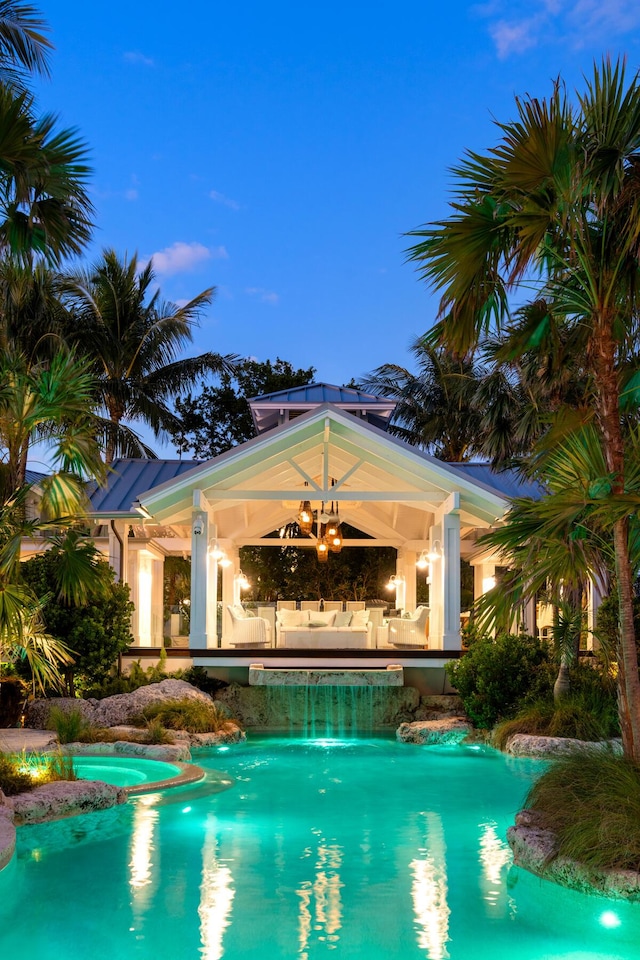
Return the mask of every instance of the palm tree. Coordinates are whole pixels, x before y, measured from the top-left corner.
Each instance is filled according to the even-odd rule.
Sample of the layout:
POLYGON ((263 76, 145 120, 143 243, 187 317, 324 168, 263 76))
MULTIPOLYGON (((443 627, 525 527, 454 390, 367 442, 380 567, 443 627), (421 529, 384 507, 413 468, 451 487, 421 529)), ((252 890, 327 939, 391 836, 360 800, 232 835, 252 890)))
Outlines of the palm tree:
POLYGON ((410 348, 417 365, 417 373, 395 364, 383 364, 363 379, 360 386, 377 394, 398 401, 389 428, 389 432, 445 461, 462 462, 481 452, 480 441, 481 416, 474 403, 474 396, 483 370, 470 358, 458 358, 444 348, 432 345, 422 336, 415 340, 410 348))
POLYGON ((2 485, 5 501, 24 486, 28 453, 32 442, 40 440, 47 441, 53 472, 41 483, 44 507, 51 517, 77 513, 84 501, 84 476, 101 478, 104 470, 95 436, 96 424, 92 411, 95 383, 87 362, 79 359, 66 348, 61 348, 47 364, 29 364, 24 355, 9 349, 0 351, 0 454, 2 461, 2 485))
POLYGON ((86 146, 74 130, 56 130, 57 117, 47 114, 36 118, 32 96, 25 92, 16 93, 11 87, 0 84, 0 250, 29 261, 36 255, 56 264, 66 256, 79 253, 90 236, 92 208, 86 189, 89 172, 86 146))
POLYGON ((49 28, 47 23, 33 5, 15 0, 0 0, 0 81, 19 90, 24 89, 26 76, 36 73, 45 76, 49 76, 49 54, 53 47, 52 43, 45 35, 49 28))
POLYGON ((24 355, 27 366, 50 360, 64 342, 63 334, 67 324, 66 311, 61 299, 59 275, 54 272, 44 263, 26 264, 11 257, 0 258, 0 348, 16 351, 24 355))
POLYGON ((557 313, 575 333, 587 358, 593 391, 591 405, 601 442, 606 469, 602 479, 609 507, 619 599, 620 639, 618 652, 620 717, 625 754, 640 763, 640 682, 633 621, 633 572, 629 552, 629 517, 635 510, 625 498, 625 457, 621 410, 622 381, 620 359, 637 330, 638 315, 640 215, 638 171, 640 167, 640 81, 637 74, 627 87, 622 64, 598 66, 574 109, 559 82, 548 100, 529 98, 516 100, 517 120, 499 124, 500 141, 486 156, 470 152, 454 172, 458 185, 451 216, 412 233, 420 240, 408 253, 431 284, 443 291, 440 330, 444 343, 464 354, 482 337, 502 328, 509 315, 509 294, 527 294, 538 278, 557 313))
POLYGON ((154 456, 152 452, 123 421, 137 421, 150 426, 157 437, 169 430, 178 431, 181 423, 168 404, 170 400, 192 387, 202 375, 211 372, 232 372, 234 357, 208 352, 197 357, 177 359, 183 348, 192 342, 194 325, 202 309, 212 301, 214 290, 210 287, 181 307, 161 300, 159 289, 153 292, 155 280, 151 261, 145 265, 139 263, 136 255, 120 260, 114 250, 105 250, 101 261, 89 270, 72 275, 66 283, 67 301, 72 315, 66 337, 87 355, 97 381, 96 403, 106 414, 106 459, 108 464, 117 456, 154 456))

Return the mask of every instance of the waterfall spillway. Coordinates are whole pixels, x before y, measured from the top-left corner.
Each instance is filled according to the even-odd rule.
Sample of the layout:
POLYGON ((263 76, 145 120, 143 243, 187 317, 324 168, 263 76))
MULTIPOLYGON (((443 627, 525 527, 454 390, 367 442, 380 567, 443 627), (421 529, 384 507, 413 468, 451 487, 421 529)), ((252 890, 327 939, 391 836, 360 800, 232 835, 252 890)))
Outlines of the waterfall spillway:
POLYGON ((312 739, 321 738, 342 738, 370 733, 374 726, 374 701, 380 688, 358 685, 341 685, 333 686, 324 685, 287 685, 270 687, 268 691, 269 712, 278 725, 297 735, 303 735, 312 739))

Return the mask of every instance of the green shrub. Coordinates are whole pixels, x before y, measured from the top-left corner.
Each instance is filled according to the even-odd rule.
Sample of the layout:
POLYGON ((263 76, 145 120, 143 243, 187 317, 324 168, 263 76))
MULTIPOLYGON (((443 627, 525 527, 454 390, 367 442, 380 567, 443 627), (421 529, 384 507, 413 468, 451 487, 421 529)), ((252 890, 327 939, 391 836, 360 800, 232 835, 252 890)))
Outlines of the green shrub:
POLYGON ((58 640, 63 640, 73 653, 75 661, 65 671, 67 691, 72 696, 76 681, 81 689, 106 678, 120 654, 124 653, 133 641, 130 629, 134 606, 130 601, 128 584, 116 583, 114 572, 106 561, 100 558, 92 544, 80 541, 77 550, 95 557, 94 567, 95 581, 87 602, 82 604, 60 600, 59 591, 61 571, 64 567, 66 550, 64 544, 56 544, 49 550, 21 564, 21 577, 40 599, 47 598, 43 610, 45 630, 58 640))
POLYGON ((58 707, 52 706, 50 710, 47 724, 47 728, 55 731, 58 739, 61 744, 79 741, 89 725, 82 715, 80 709, 73 709, 65 711, 58 707))
POLYGON ((448 664, 446 670, 451 683, 457 690, 462 700, 466 713, 477 727, 490 728, 503 719, 513 716, 526 699, 537 699, 551 692, 554 676, 549 649, 545 644, 536 638, 524 635, 503 634, 494 639, 486 636, 475 638, 466 654, 459 659, 448 664))
POLYGON ((559 847, 557 855, 570 858, 597 870, 608 869, 640 870, 640 769, 630 761, 607 752, 592 752, 586 754, 582 752, 557 760, 532 787, 524 804, 539 815, 541 824, 557 836, 559 847))
POLYGON ((47 755, 41 758, 43 768, 37 782, 40 784, 57 781, 75 781, 78 779, 73 766, 73 757, 66 755, 59 751, 52 755, 47 755))
POLYGON ((171 730, 185 730, 191 733, 217 732, 227 720, 226 716, 213 703, 192 699, 186 699, 166 701, 150 705, 144 709, 143 716, 146 721, 158 720, 162 725, 171 730))
POLYGON ((160 720, 156 718, 148 721, 144 735, 144 742, 151 744, 160 744, 173 743, 174 739, 160 720))
POLYGON ((6 796, 13 796, 20 793, 28 791, 34 788, 36 784, 29 770, 20 765, 19 760, 15 755, 0 754, 0 788, 6 796))

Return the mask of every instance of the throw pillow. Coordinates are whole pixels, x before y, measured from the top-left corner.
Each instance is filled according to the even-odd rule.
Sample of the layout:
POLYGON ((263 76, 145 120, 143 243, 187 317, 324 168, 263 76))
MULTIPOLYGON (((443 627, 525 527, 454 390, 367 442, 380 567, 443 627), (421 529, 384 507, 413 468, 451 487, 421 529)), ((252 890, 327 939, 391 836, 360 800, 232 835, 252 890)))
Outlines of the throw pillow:
POLYGON ((278 611, 276 615, 278 623, 284 627, 297 627, 308 623, 308 611, 290 610, 283 609, 278 611))
POLYGON ((352 611, 347 611, 345 612, 337 612, 334 624, 336 628, 344 627, 348 627, 351 625, 352 617, 352 611))
POLYGON ((324 620, 315 620, 309 620, 307 625, 312 628, 326 628, 327 624, 324 620))
POLYGON ((312 619, 316 622, 321 623, 325 626, 334 626, 336 611, 319 612, 315 612, 310 613, 310 620, 312 619))
POLYGON ((367 627, 369 620, 369 611, 365 609, 366 610, 360 610, 353 612, 350 626, 361 629, 367 627))

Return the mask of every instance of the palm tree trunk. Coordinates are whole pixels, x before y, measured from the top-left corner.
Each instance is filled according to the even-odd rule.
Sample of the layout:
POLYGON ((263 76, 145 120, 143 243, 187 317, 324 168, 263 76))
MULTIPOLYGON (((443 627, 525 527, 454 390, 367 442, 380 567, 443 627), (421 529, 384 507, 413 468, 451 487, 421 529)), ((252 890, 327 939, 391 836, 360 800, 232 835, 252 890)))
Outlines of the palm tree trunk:
MULTIPOLYGON (((618 667, 617 687, 618 707, 624 755, 640 764, 640 680, 634 623, 633 594, 633 579, 630 560, 628 536, 628 520, 624 517, 613 524, 614 555, 619 605, 619 631, 617 655, 618 667)), ((603 444, 603 451, 612 479, 612 493, 624 493, 624 445, 620 421, 619 379, 615 363, 616 351, 611 325, 604 320, 596 329, 591 342, 598 389, 597 409, 603 444)))

